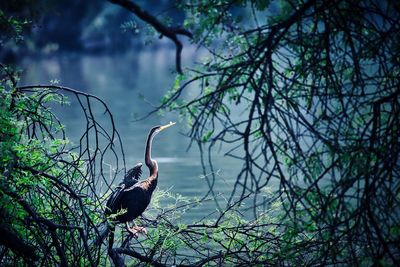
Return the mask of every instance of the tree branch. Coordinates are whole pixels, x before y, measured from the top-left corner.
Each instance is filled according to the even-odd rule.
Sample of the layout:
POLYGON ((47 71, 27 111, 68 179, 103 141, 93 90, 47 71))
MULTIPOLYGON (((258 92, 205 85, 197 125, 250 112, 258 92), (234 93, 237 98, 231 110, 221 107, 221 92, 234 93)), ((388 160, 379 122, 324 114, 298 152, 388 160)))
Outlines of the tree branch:
POLYGON ((23 257, 26 257, 31 259, 36 262, 39 258, 35 251, 35 248, 27 244, 16 235, 2 225, 0 225, 0 244, 4 245, 5 247, 9 248, 17 254, 23 255, 23 257))
POLYGON ((168 266, 157 262, 154 262, 151 258, 144 256, 137 252, 131 249, 119 247, 120 248, 115 248, 110 250, 109 253, 113 261, 116 266, 125 266, 125 265, 122 258, 119 254, 125 254, 130 256, 136 258, 142 262, 149 263, 154 266, 157 267, 164 267, 168 266))
POLYGON ((109 0, 109 2, 119 5, 130 11, 136 15, 142 20, 148 23, 154 27, 158 32, 172 40, 176 46, 176 66, 178 73, 182 74, 181 63, 181 58, 182 44, 177 37, 178 34, 182 35, 186 35, 187 37, 192 38, 192 33, 181 27, 168 27, 161 23, 158 19, 147 12, 143 10, 139 6, 132 2, 128 0, 109 0))

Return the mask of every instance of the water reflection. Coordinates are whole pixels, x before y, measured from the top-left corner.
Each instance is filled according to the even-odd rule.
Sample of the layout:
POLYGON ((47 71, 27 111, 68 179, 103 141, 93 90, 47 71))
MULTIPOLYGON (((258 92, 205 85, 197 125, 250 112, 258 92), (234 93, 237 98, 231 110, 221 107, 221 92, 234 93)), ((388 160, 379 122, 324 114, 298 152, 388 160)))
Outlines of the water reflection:
MULTIPOLYGON (((166 114, 162 117, 152 116, 143 121, 133 122, 134 114, 143 115, 153 109, 146 101, 157 104, 173 82, 175 76, 170 72, 174 65, 175 51, 174 47, 164 47, 156 50, 144 49, 143 51, 109 55, 83 55, 71 53, 54 56, 50 58, 24 58, 23 65, 25 70, 20 84, 47 84, 51 81, 59 80, 60 85, 65 86, 96 95, 104 100, 113 114, 116 126, 121 136, 125 151, 127 168, 144 161, 144 148, 147 135, 151 127, 164 124, 170 121, 178 121, 177 114, 166 114)), ((153 142, 153 150, 152 155, 159 163, 160 173, 158 187, 163 190, 169 190, 174 194, 179 194, 189 197, 202 197, 209 189, 209 185, 204 178, 199 153, 196 149, 187 150, 190 140, 180 133, 185 126, 179 124, 158 135, 153 142)), ((71 141, 77 143, 86 127, 81 109, 77 104, 63 107, 54 107, 55 111, 67 128, 67 133, 71 141)), ((232 186, 232 182, 239 164, 225 157, 217 157, 215 167, 220 169, 213 189, 217 192, 225 192, 229 195, 232 186)), ((184 219, 190 221, 202 218, 205 214, 215 211, 215 203, 210 201, 202 205, 200 209, 196 209, 184 219)), ((98 107, 97 113, 101 115, 104 111, 103 107, 98 107)), ((149 175, 146 168, 142 177, 149 175)), ((108 165, 103 167, 107 170, 113 167, 108 165)), ((109 164, 106 159, 104 164, 109 164)))

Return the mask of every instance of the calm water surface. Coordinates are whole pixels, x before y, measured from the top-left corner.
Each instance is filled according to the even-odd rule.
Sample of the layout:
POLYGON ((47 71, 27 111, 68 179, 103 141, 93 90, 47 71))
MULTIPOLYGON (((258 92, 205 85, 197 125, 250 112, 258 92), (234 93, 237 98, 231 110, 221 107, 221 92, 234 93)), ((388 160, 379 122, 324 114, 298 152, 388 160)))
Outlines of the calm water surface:
MULTIPOLYGON (((161 98, 173 83, 174 76, 171 72, 175 59, 175 50, 171 48, 159 48, 157 51, 146 49, 139 52, 131 52, 122 54, 104 55, 89 55, 69 53, 45 58, 25 58, 23 62, 24 71, 20 85, 48 84, 53 80, 58 80, 60 85, 65 86, 96 95, 104 100, 112 113, 123 143, 126 159, 127 168, 144 161, 144 148, 147 135, 152 126, 166 124, 170 121, 179 121, 178 115, 173 113, 167 113, 160 117, 155 115, 140 121, 134 122, 134 115, 144 115, 153 109, 148 102, 158 105, 161 98)), ((152 157, 158 161, 160 171, 158 187, 162 190, 168 190, 174 194, 179 194, 191 198, 204 196, 209 189, 206 179, 201 178, 203 173, 197 146, 187 150, 190 140, 182 134, 186 131, 184 123, 178 124, 160 133, 153 141, 152 157)), ((218 172, 217 179, 214 189, 228 197, 234 180, 241 163, 220 155, 215 155, 215 168, 218 172)), ((80 107, 76 103, 62 108, 56 107, 56 112, 66 127, 68 136, 71 141, 77 142, 85 128, 85 121, 80 107)), ((214 211, 217 207, 213 201, 208 201, 198 208, 187 213, 183 219, 187 221, 199 220, 205 215, 214 211)), ((101 114, 105 109, 99 106, 95 113, 101 114)), ((190 61, 189 56, 184 56, 183 61, 190 61)), ((145 167, 143 177, 149 175, 145 167)), ((105 161, 105 169, 111 168, 105 161)), ((107 125, 110 121, 106 120, 102 122, 107 125)), ((223 205, 223 196, 220 201, 223 205)))

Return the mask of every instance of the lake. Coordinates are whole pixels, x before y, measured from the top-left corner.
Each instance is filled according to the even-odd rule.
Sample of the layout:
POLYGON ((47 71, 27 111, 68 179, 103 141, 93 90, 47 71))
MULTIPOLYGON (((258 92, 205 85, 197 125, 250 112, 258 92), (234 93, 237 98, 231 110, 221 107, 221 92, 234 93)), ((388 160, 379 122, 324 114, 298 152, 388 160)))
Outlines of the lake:
MULTIPOLYGON (((209 185, 204 177, 198 148, 195 144, 189 150, 190 139, 183 134, 188 130, 184 122, 179 122, 179 118, 177 113, 166 113, 162 116, 153 115, 143 120, 135 121, 135 116, 142 116, 153 110, 150 104, 159 105, 162 97, 174 82, 175 75, 170 72, 175 66, 175 48, 167 45, 159 47, 155 50, 147 46, 139 51, 130 51, 125 53, 105 55, 101 54, 60 53, 51 56, 41 57, 27 57, 21 62, 24 70, 20 85, 47 84, 57 81, 59 86, 64 86, 95 95, 103 99, 112 113, 123 143, 126 160, 126 165, 128 169, 139 162, 144 162, 144 151, 146 138, 149 131, 153 126, 166 124, 170 121, 178 122, 175 126, 167 129, 155 137, 153 142, 152 157, 158 161, 159 167, 159 179, 158 188, 162 190, 168 190, 173 194, 178 194, 190 198, 197 197, 202 198, 209 190, 209 185)), ((229 197, 237 173, 241 166, 239 161, 223 156, 223 150, 220 154, 214 154, 214 169, 217 174, 213 192, 224 194, 218 199, 222 208, 226 205, 224 197, 229 197)), ((66 126, 68 137, 72 142, 77 143, 85 128, 85 120, 80 106, 77 103, 62 107, 54 107, 55 112, 66 126)), ((204 215, 214 212, 217 204, 213 201, 207 201, 199 208, 194 209, 186 214, 184 220, 189 222, 202 219, 204 215)), ((192 63, 197 54, 195 48, 185 47, 183 55, 183 65, 192 63)), ((105 160, 103 167, 107 170, 114 166, 105 160)), ((143 167, 142 180, 148 176, 147 168, 143 167)), ((99 106, 95 114, 102 114, 105 110, 99 106)), ((109 124, 107 120, 103 123, 109 124)))

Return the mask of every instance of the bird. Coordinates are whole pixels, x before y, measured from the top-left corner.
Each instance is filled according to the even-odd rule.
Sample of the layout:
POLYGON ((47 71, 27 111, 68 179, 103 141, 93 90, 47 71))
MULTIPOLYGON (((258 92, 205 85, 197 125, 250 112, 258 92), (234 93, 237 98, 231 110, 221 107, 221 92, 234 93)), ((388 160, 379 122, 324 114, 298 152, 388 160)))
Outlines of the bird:
MULTIPOLYGON (((117 205, 120 201, 122 190, 127 187, 129 187, 137 183, 139 179, 142 172, 141 168, 143 164, 142 163, 138 163, 125 174, 124 178, 120 182, 116 189, 109 197, 106 204, 106 208, 105 212, 106 216, 117 213, 117 205)), ((96 238, 90 245, 90 247, 97 246, 101 244, 105 237, 109 234, 109 248, 111 249, 113 244, 115 225, 111 223, 106 222, 105 228, 96 238)))
MULTIPOLYGON (((122 181, 107 201, 105 214, 114 222, 119 223, 125 223, 126 229, 137 237, 139 232, 142 232, 147 235, 147 232, 145 228, 137 226, 134 220, 144 212, 150 203, 152 194, 157 185, 159 171, 157 161, 151 158, 151 147, 154 136, 163 130, 175 124, 171 121, 168 125, 153 127, 148 134, 145 149, 145 163, 149 170, 149 177, 145 180, 139 182, 142 164, 138 164, 127 173, 122 181), (130 222, 134 223, 132 227, 129 224, 130 222)), ((109 246, 111 246, 112 241, 110 240, 109 246)))
POLYGON ((142 173, 142 172, 141 168, 143 164, 142 163, 138 163, 126 173, 123 180, 121 180, 115 191, 114 191, 108 199, 105 212, 106 216, 112 215, 117 213, 118 204, 120 203, 121 197, 122 195, 123 197, 123 191, 125 188, 129 188, 138 182, 142 173))

